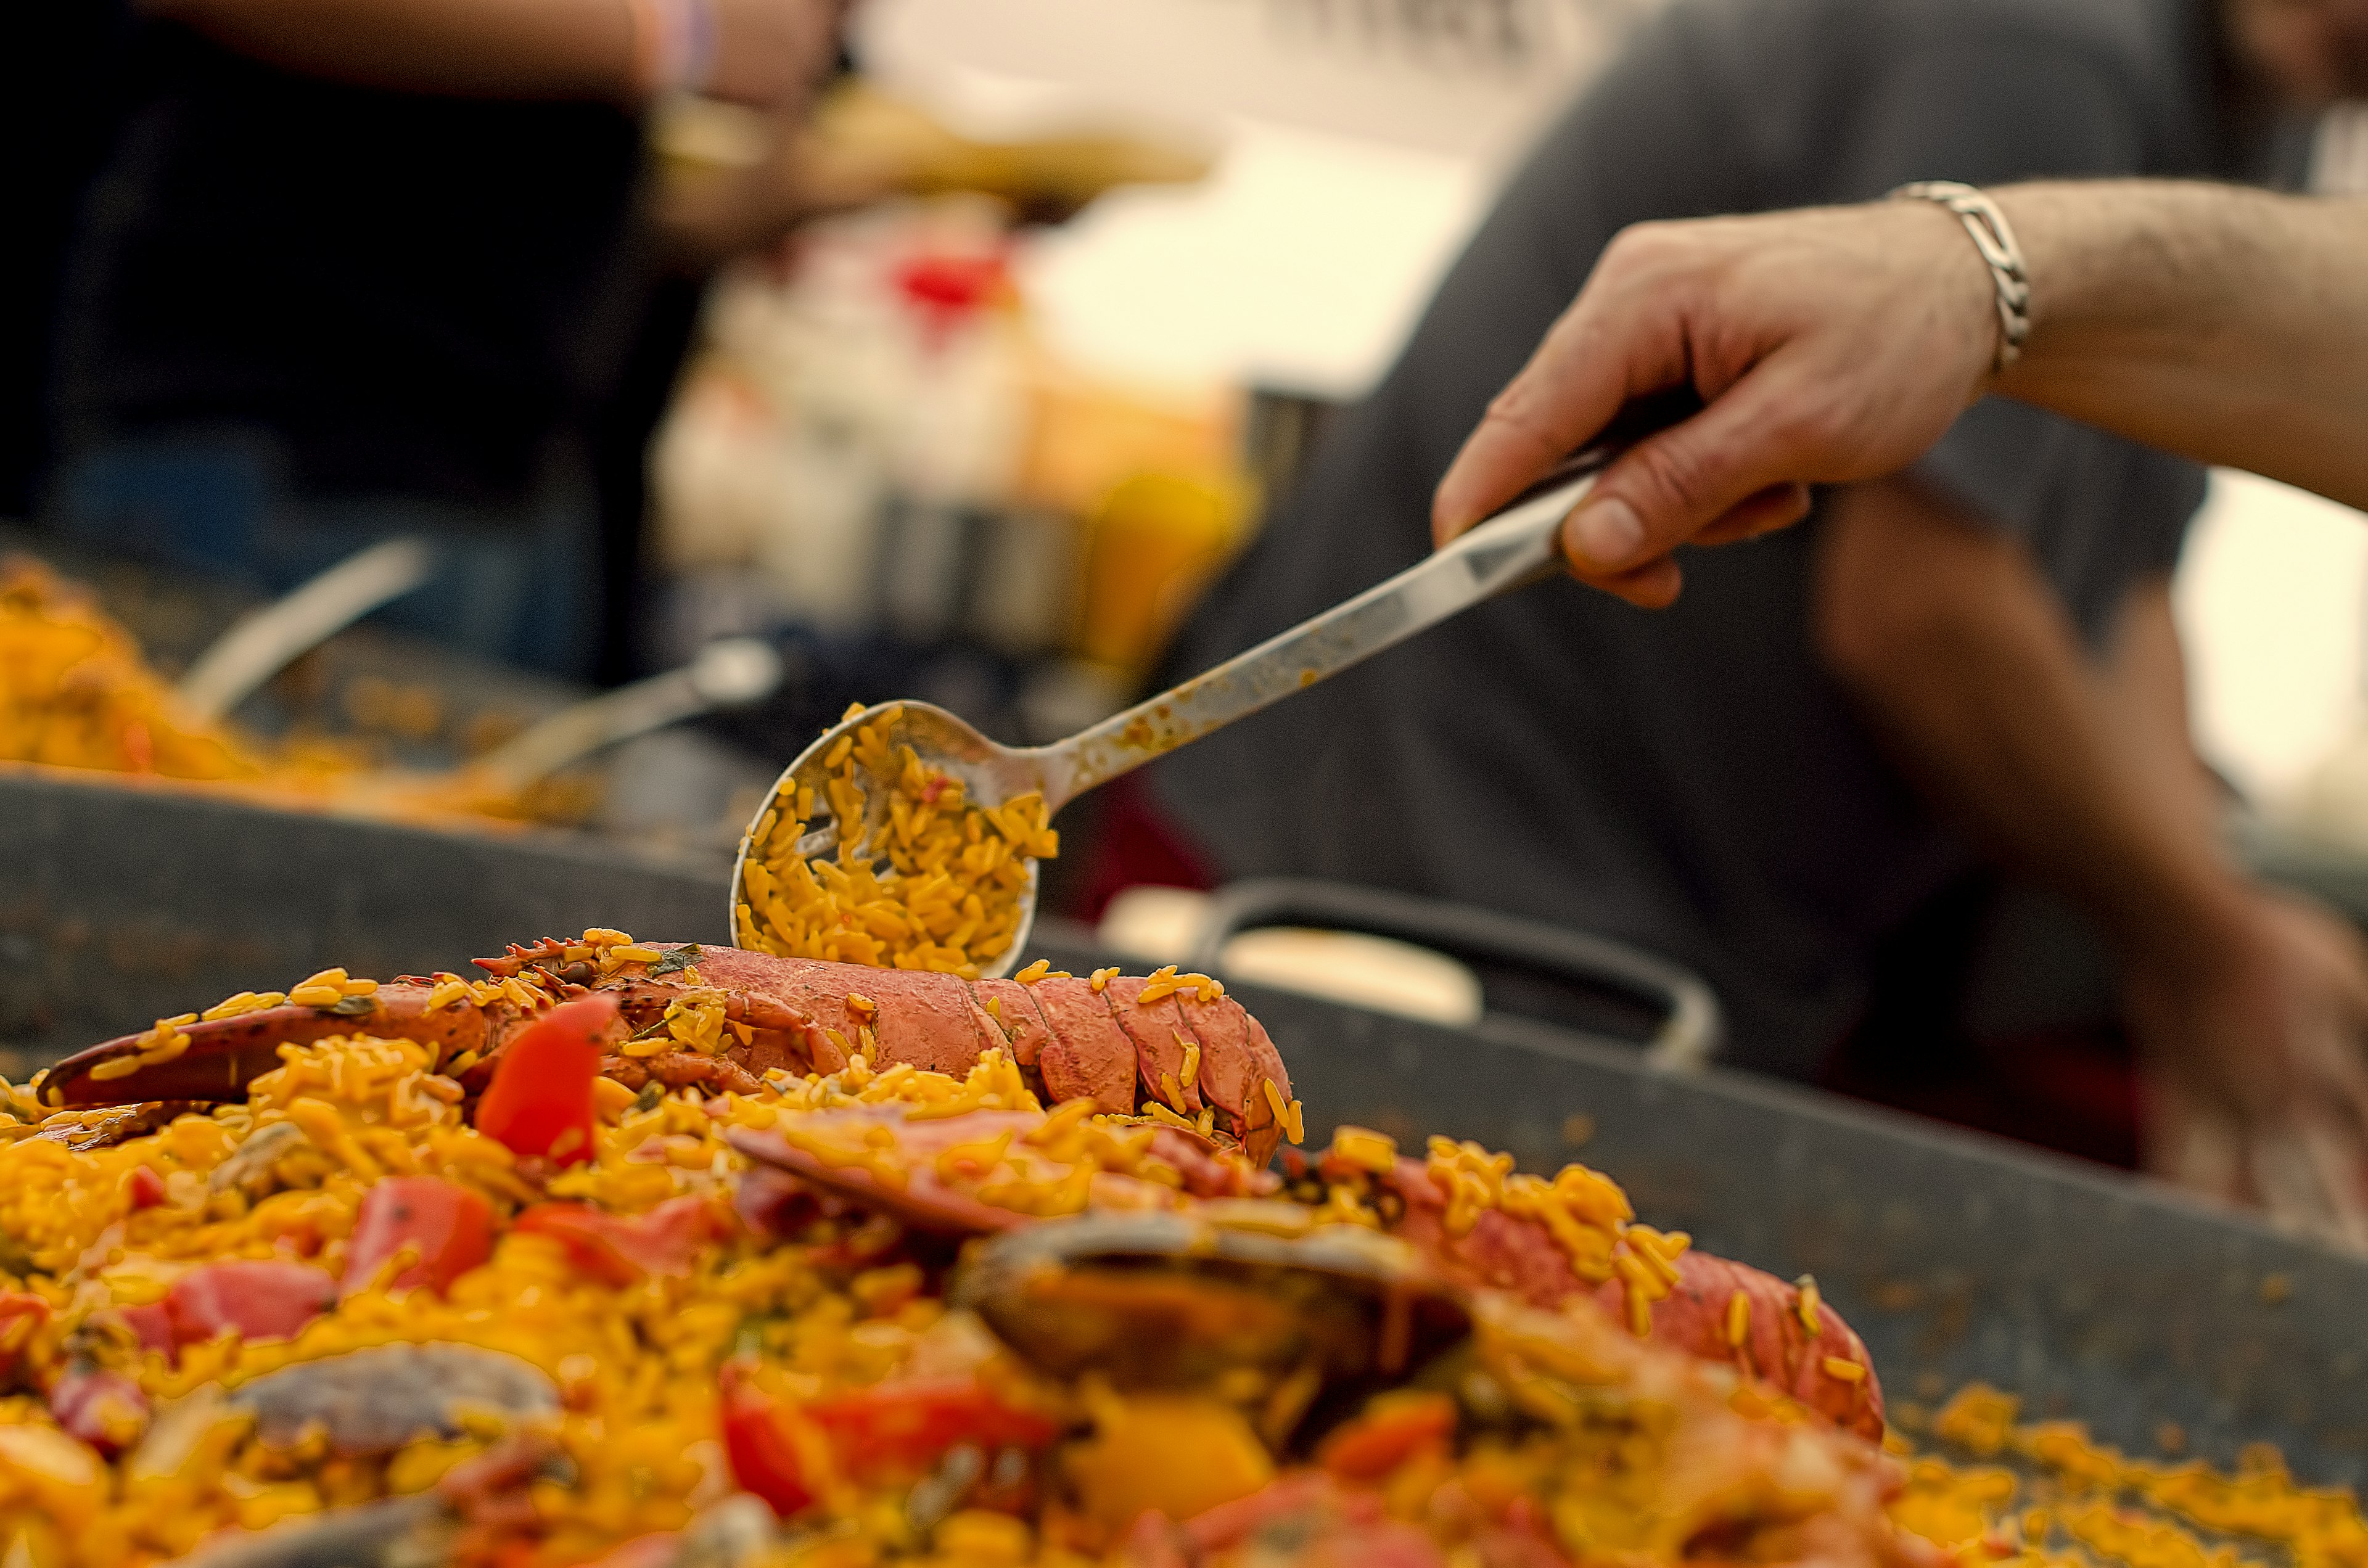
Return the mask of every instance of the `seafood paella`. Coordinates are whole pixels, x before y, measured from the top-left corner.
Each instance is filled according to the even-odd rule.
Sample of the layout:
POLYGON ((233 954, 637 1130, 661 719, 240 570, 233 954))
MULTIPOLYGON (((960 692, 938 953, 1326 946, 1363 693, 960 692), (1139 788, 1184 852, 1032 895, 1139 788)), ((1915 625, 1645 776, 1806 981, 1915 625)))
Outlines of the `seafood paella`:
POLYGON ((1575 1164, 1548 1177, 1448 1139, 1415 1151, 1354 1127, 1311 1144, 1282 1051, 1217 981, 1193 974, 1057 974, 1042 963, 998 982, 592 932, 480 960, 476 971, 373 981, 329 970, 277 993, 244 994, 80 1053, 8 1096, 0 1121, 0 1556, 12 1564, 373 1564, 1372 1563, 1487 1568, 1618 1563, 2077 1564, 2227 1568, 2272 1549, 2308 1567, 2368 1562, 2368 1532, 2350 1494, 2300 1489, 2265 1455, 2235 1476, 2123 1460, 2064 1426, 2021 1426, 2002 1396, 1969 1393, 1925 1424, 1972 1462, 1905 1457, 1862 1344, 1805 1279, 1782 1282, 1642 1222, 1611 1179, 1575 1164))

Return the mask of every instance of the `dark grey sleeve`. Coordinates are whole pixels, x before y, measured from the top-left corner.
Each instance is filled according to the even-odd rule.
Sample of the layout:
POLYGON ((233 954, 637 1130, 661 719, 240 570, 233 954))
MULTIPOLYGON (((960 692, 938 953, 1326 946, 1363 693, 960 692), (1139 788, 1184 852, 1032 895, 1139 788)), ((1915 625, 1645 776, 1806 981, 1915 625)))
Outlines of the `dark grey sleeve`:
MULTIPOLYGON (((1872 199, 1909 180, 1934 178, 1992 185, 2036 177, 2106 177, 2147 172, 2148 113, 2160 114, 2127 63, 2089 44, 2033 31, 2020 36, 1945 36, 1903 54, 1858 105, 1839 167, 1836 199, 1872 199)), ((2202 471, 2021 404, 1993 397, 1970 409, 1912 472, 1973 516, 2026 540, 2084 623, 2109 610, 2128 575, 2169 570, 2204 485, 2202 471)))

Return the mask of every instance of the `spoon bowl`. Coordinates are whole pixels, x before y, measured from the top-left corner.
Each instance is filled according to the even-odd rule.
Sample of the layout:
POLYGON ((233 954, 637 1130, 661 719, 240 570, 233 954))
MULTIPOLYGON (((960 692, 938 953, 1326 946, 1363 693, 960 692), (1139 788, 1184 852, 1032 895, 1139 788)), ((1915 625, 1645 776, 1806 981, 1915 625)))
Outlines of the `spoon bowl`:
MULTIPOLYGON (((748 946, 740 934, 744 882, 751 855, 763 853, 760 832, 782 812, 808 824, 794 846, 796 858, 812 861, 836 856, 847 831, 831 802, 835 768, 827 764, 844 742, 852 744, 868 729, 884 725, 884 738, 892 747, 909 746, 924 767, 960 781, 969 803, 996 807, 1032 791, 1042 792, 1049 811, 1071 799, 1075 787, 1055 788, 1045 762, 1059 747, 1015 748, 996 744, 957 715, 928 703, 909 700, 874 705, 844 718, 812 743, 782 771, 741 841, 732 874, 734 945, 748 946), (797 803, 811 800, 812 811, 800 818, 797 803)), ((1037 862, 1027 860, 1016 936, 1001 956, 977 965, 982 978, 1001 978, 1011 972, 1032 928, 1040 881, 1037 862)), ((865 791, 865 814, 854 826, 857 835, 874 844, 890 821, 890 791, 876 788, 865 791)))

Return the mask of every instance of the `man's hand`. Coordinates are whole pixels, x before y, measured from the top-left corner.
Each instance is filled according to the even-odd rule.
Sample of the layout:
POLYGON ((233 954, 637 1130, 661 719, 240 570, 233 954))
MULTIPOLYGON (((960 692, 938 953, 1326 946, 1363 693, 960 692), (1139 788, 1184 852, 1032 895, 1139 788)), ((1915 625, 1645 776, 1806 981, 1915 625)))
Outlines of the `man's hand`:
MULTIPOLYGON (((1437 490, 1433 534, 1441 542, 1471 527, 1601 429, 1626 401, 1689 381, 1710 405, 1704 413, 1638 446, 1612 466, 1565 526, 1563 545, 1577 575, 1643 606, 1666 605, 1680 587, 1674 547, 1743 538, 1795 521, 1806 509, 1803 486, 1884 477, 1913 462, 1991 382, 1998 332, 1993 279, 1957 221, 1930 202, 1901 203, 1639 225, 1622 233, 1522 371, 1497 398, 1437 490)), ((1995 381, 2000 393, 2202 462, 2237 466, 2368 509, 2368 200, 2287 198, 2195 183, 2122 181, 2032 184, 1997 191, 2025 248, 2032 281, 2032 332, 2021 360, 1995 381)))
POLYGON ((2209 962, 2132 962, 2125 971, 2127 1017, 2137 1039, 2147 1093, 2145 1120, 2147 1164, 2155 1173, 2212 1196, 2263 1207, 2280 1221, 2368 1249, 2368 948, 2351 926, 2314 903, 2251 889, 2237 903, 2209 962))
POLYGON ((1710 406, 1701 415, 1637 446, 1613 464, 1565 527, 1563 546, 1577 576, 1647 608, 1673 600, 1681 579, 1669 553, 1678 544, 1741 539, 1796 521, 1807 509, 1804 483, 1839 483, 1885 476, 1911 463, 1985 388, 1995 358, 1998 328, 1990 275, 1955 219, 1925 202, 1633 227, 1619 235, 1522 371, 1494 401, 1436 492, 1433 535, 1442 543, 1486 517, 1603 426, 1628 400, 1690 381, 1710 406))

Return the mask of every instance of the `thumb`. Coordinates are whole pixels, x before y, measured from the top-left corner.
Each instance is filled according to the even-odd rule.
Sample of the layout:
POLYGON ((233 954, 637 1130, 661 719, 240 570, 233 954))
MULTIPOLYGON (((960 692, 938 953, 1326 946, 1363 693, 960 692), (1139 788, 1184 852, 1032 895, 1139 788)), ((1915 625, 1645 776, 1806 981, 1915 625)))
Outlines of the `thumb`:
POLYGON ((1814 475, 1818 455, 1795 413, 1788 413, 1784 379, 1763 364, 1713 401, 1702 412, 1631 448, 1610 466, 1565 525, 1563 540, 1574 568, 1590 577, 1617 573, 1666 554, 1767 490, 1814 475))

